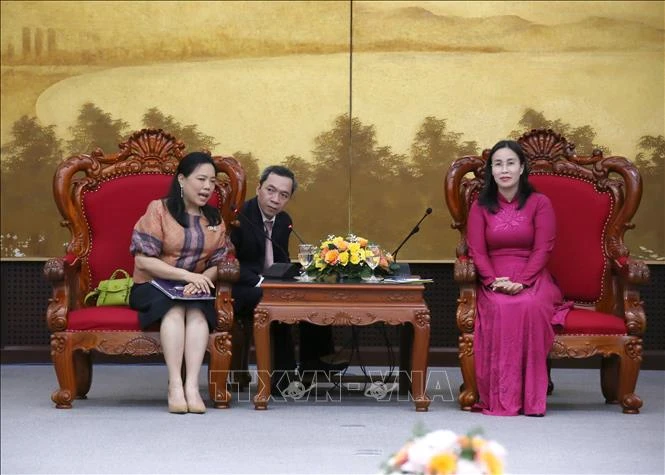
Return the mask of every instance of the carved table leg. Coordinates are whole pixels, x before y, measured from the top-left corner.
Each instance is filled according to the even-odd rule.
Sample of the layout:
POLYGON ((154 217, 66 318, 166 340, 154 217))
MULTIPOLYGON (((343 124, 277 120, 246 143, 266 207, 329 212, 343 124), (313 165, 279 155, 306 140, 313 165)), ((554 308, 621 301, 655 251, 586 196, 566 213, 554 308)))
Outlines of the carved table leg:
POLYGON ((428 311, 421 311, 416 314, 413 325, 414 333, 412 355, 412 394, 416 407, 416 411, 421 412, 428 411, 430 400, 426 392, 427 366, 428 354, 430 335, 430 316, 428 311))

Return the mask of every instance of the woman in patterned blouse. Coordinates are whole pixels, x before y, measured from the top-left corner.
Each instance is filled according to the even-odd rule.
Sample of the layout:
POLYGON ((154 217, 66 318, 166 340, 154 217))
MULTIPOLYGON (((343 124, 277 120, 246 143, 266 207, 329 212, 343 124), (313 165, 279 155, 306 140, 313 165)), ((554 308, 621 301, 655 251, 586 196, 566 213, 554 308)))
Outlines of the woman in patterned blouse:
POLYGON ((196 152, 187 155, 180 162, 168 194, 164 199, 152 201, 144 214, 135 225, 129 250, 135 257, 134 284, 130 297, 130 306, 139 311, 140 325, 145 328, 159 322, 161 343, 168 371, 168 408, 171 413, 204 413, 206 408, 199 391, 198 379, 210 332, 216 325, 214 300, 188 300, 187 297, 212 293, 217 276, 217 264, 226 254, 225 231, 218 209, 208 204, 215 188, 216 169, 210 156, 204 153, 196 152), (183 299, 172 300, 151 284, 151 280, 156 278, 182 282, 183 299), (181 372, 184 357, 186 378, 183 384, 181 372))

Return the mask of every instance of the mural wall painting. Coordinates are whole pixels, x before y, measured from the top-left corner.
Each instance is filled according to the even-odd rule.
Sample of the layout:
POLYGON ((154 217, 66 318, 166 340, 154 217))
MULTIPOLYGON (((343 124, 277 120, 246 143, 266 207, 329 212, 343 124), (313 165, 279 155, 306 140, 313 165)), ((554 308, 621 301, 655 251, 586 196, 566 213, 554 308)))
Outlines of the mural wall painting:
POLYGON ((400 258, 413 261, 452 260, 456 241, 443 200, 442 181, 447 166, 458 156, 479 153, 503 137, 517 137, 533 127, 551 127, 575 143, 579 154, 589 154, 594 147, 634 160, 644 176, 645 191, 636 226, 626 237, 634 253, 653 262, 665 262, 665 105, 664 23, 665 2, 568 2, 564 8, 559 2, 162 2, 2 2, 1 7, 1 137, 2 197, 1 249, 3 258, 40 258, 62 254, 67 234, 61 229, 49 188, 54 168, 63 158, 99 147, 110 153, 132 131, 145 127, 163 128, 186 142, 189 150, 205 149, 238 157, 248 172, 250 193, 254 190, 261 167, 278 162, 294 168, 301 186, 289 208, 302 236, 313 243, 331 233, 357 232, 393 250, 429 206, 435 210, 418 235, 400 251, 400 258))

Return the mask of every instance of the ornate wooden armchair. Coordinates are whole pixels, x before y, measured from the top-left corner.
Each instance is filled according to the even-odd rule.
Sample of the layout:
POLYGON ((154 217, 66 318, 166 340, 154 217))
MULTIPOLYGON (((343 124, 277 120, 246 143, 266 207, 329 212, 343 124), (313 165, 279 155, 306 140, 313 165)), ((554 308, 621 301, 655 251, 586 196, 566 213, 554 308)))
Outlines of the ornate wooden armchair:
MULTIPOLYGON (((113 355, 142 356, 161 353, 159 326, 142 331, 139 326, 137 312, 127 307, 85 307, 83 301, 86 294, 102 280, 107 279, 116 268, 123 268, 131 274, 133 270, 133 258, 129 252, 132 229, 150 201, 165 196, 178 164, 183 157, 184 144, 161 130, 145 129, 135 133, 120 145, 119 153, 105 155, 100 148, 87 155, 74 156, 62 162, 56 170, 53 182, 54 199, 63 218, 62 224, 72 232, 65 257, 52 258, 45 264, 44 273, 54 288, 46 316, 51 336, 51 352, 59 387, 51 396, 57 408, 71 408, 73 399, 85 399, 92 382, 92 351, 113 355)), ((216 407, 228 407, 231 397, 226 385, 231 359, 231 331, 233 315, 230 285, 238 276, 238 263, 230 252, 231 258, 219 264, 219 280, 216 287, 217 324, 209 339, 209 394, 216 407)), ((245 174, 239 163, 233 157, 213 157, 221 174, 212 203, 219 207, 228 232, 236 219, 236 206, 245 200, 245 174)))
MULTIPOLYGON (((646 325, 646 318, 636 285, 647 283, 650 273, 644 262, 631 257, 623 239, 625 231, 633 227, 630 221, 638 207, 642 192, 641 178, 637 168, 624 158, 616 156, 604 157, 600 151, 595 151, 592 156, 575 156, 573 144, 551 130, 532 130, 518 140, 527 155, 531 169, 530 181, 538 191, 547 195, 553 203, 557 221, 557 237, 549 267, 567 299, 575 302, 574 309, 569 313, 564 331, 556 336, 549 358, 584 358, 601 355, 601 389, 607 403, 621 403, 624 413, 638 413, 643 401, 634 393, 642 357, 642 338, 646 325)), ((478 399, 474 368, 474 334, 477 276, 473 261, 468 254, 466 239, 468 210, 484 184, 484 166, 490 150, 485 150, 481 156, 467 156, 455 160, 446 174, 444 186, 445 199, 453 219, 452 226, 460 231, 461 237, 456 250, 454 277, 460 288, 456 318, 461 335, 459 339, 459 355, 464 384, 459 397, 461 408, 468 411, 478 399)))

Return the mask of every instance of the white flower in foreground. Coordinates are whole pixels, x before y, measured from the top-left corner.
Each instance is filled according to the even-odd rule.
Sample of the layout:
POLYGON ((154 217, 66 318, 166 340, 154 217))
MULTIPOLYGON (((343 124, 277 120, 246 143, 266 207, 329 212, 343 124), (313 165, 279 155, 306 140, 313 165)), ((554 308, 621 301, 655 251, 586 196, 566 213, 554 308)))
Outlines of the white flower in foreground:
POLYGON ((472 461, 464 459, 460 459, 457 463, 457 468, 455 473, 458 475, 484 475, 484 473, 479 466, 472 461))
POLYGON ((403 465, 402 469, 406 471, 423 472, 432 457, 437 454, 443 452, 457 452, 459 448, 457 435, 453 432, 449 430, 438 430, 429 433, 415 441, 408 451, 408 462, 403 465))

